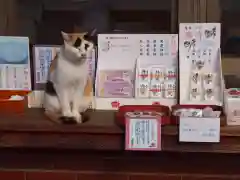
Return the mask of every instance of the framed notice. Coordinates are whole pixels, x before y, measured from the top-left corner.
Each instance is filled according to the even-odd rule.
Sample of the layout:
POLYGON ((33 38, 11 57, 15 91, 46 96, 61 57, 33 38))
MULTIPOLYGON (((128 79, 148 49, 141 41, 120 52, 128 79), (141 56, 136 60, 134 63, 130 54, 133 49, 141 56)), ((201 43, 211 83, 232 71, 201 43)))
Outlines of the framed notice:
POLYGON ((135 118, 127 118, 126 121, 126 127, 125 144, 125 148, 126 150, 139 151, 160 151, 161 149, 161 119, 150 117, 139 117, 135 118))

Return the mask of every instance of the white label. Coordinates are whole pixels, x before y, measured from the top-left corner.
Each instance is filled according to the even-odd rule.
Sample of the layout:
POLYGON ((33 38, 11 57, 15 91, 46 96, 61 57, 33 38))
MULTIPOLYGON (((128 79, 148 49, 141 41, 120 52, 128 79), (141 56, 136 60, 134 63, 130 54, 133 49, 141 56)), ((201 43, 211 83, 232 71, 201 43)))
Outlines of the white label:
POLYGON ((30 74, 28 65, 14 65, 11 64, 7 65, 2 65, 1 70, 1 83, 0 81, 1 86, 0 89, 13 90, 30 90, 31 88, 30 78, 30 74))
POLYGON ((126 134, 126 149, 131 150, 160 150, 161 148, 161 129, 160 120, 154 119, 134 118, 130 119, 127 119, 126 134))
POLYGON ((44 47, 45 46, 41 47, 34 47, 34 52, 35 52, 34 56, 35 66, 36 75, 35 73, 36 79, 36 83, 45 83, 47 79, 48 74, 48 70, 50 66, 52 60, 53 60, 60 48, 58 47, 50 47, 52 46, 46 47, 48 46, 44 47))
POLYGON ((180 117, 179 136, 179 141, 182 142, 220 142, 220 118, 198 118, 186 117, 182 117, 181 119, 180 117))
POLYGON ((31 82, 29 52, 29 39, 26 37, 16 37, 4 36, 0 36, 0 90, 31 90, 31 82))
MULTIPOLYGON (((56 46, 35 46, 34 48, 35 74, 36 78, 35 79, 36 83, 46 83, 48 75, 48 71, 52 61, 56 56, 56 54, 60 51, 60 47, 56 46)), ((88 54, 87 59, 89 76, 93 79, 94 79, 95 75, 95 50, 94 48, 92 52, 88 54)))

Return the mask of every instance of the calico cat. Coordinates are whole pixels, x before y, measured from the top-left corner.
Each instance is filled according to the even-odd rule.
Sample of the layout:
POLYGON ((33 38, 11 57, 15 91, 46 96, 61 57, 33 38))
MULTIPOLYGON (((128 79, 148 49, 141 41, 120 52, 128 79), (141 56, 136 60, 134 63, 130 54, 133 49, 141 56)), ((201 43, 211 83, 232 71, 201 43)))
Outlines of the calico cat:
POLYGON ((93 48, 94 48, 94 44, 84 38, 86 34, 79 35, 73 34, 68 34, 62 31, 62 35, 64 42, 63 46, 60 49, 55 58, 52 62, 49 71, 49 75, 48 80, 46 84, 44 99, 44 104, 45 112, 55 114, 61 114, 59 118, 64 123, 82 123, 82 117, 80 113, 85 111, 88 107, 88 103, 83 101, 84 92, 88 79, 88 70, 87 57, 88 53, 91 53, 93 48))

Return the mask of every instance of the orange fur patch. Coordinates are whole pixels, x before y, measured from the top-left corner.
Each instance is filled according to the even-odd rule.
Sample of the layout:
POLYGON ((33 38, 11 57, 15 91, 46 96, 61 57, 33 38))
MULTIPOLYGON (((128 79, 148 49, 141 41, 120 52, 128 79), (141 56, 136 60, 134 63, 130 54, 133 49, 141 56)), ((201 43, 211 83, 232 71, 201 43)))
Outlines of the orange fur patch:
POLYGON ((50 72, 51 73, 56 67, 58 56, 58 54, 56 54, 56 55, 52 61, 51 62, 49 70, 50 72))
POLYGON ((75 43, 74 42, 78 39, 76 38, 84 39, 84 37, 87 33, 88 32, 84 32, 82 33, 68 33, 69 37, 71 38, 71 42, 75 43))

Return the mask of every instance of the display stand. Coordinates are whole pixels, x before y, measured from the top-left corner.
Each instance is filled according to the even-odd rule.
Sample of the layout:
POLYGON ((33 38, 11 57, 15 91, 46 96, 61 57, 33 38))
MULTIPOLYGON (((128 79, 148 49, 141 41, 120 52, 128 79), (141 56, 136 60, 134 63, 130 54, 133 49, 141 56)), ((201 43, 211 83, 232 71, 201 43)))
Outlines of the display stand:
POLYGON ((0 36, 0 77, 0 110, 1 114, 11 113, 23 113, 27 104, 26 95, 32 90, 31 83, 31 76, 29 48, 29 41, 28 37, 0 36))
POLYGON ((161 88, 164 86, 168 87, 167 82, 163 82, 171 77, 176 79, 177 70, 178 35, 174 34, 170 35, 171 34, 100 34, 98 37, 98 61, 96 83, 96 95, 95 100, 97 109, 111 110, 116 109, 123 105, 147 105, 158 104, 170 106, 176 104, 176 81, 171 84, 169 89, 161 88), (174 92, 172 97, 168 97, 163 96, 169 91, 174 92), (139 94, 142 88, 146 91, 146 95, 144 97, 139 94), (140 80, 145 76, 150 81, 143 82, 140 80), (154 79, 156 76, 158 80, 151 83, 150 79, 154 79), (141 70, 144 70, 148 74, 143 74, 141 70), (159 78, 160 73, 163 77, 159 78))
POLYGON ((224 84, 222 74, 221 58, 220 43, 220 23, 181 23, 179 29, 179 66, 180 95, 180 104, 208 105, 216 105, 223 106, 223 98, 224 84))

